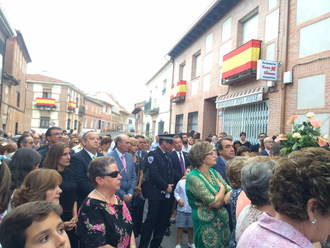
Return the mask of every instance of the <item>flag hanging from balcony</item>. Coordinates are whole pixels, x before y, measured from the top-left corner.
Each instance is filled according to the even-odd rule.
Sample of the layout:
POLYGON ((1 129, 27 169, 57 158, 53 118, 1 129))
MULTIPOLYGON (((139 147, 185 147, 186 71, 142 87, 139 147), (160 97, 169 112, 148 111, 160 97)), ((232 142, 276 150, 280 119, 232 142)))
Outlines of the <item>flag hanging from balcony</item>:
POLYGON ((261 40, 251 40, 243 45, 227 54, 223 56, 222 81, 228 80, 232 77, 236 76, 244 72, 251 70, 256 70, 257 64, 257 60, 260 59, 260 54, 261 40))
POLYGON ((69 110, 73 110, 76 109, 76 103, 73 101, 69 101, 68 104, 68 108, 69 110))
POLYGON ((51 98, 36 98, 36 105, 39 106, 43 106, 54 107, 55 105, 55 99, 51 98))
POLYGON ((179 80, 176 85, 176 88, 173 83, 172 85, 171 98, 172 101, 177 103, 185 100, 186 92, 187 91, 186 88, 187 84, 185 80, 179 80))

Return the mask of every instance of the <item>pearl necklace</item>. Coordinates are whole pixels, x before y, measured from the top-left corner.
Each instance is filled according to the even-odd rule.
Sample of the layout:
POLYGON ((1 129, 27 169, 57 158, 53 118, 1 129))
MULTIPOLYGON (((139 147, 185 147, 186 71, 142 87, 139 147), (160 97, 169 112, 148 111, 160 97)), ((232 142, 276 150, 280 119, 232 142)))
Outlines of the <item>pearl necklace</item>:
POLYGON ((103 194, 98 191, 99 190, 94 189, 95 194, 96 193, 103 198, 103 201, 104 199, 106 203, 111 203, 112 205, 111 199, 108 200, 103 194))

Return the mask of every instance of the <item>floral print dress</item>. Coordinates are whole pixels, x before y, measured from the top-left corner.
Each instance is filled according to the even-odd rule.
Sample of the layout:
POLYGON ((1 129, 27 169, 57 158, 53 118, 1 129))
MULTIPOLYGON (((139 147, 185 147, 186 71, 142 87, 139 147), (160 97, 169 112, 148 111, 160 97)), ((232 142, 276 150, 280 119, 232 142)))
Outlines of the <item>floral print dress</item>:
POLYGON ((130 243, 132 232, 133 223, 128 209, 125 203, 117 197, 118 203, 116 205, 107 203, 103 201, 91 198, 87 198, 82 205, 79 212, 77 227, 77 234, 81 242, 81 247, 90 248, 95 248, 100 246, 109 245, 119 248, 125 248, 130 247, 130 243))

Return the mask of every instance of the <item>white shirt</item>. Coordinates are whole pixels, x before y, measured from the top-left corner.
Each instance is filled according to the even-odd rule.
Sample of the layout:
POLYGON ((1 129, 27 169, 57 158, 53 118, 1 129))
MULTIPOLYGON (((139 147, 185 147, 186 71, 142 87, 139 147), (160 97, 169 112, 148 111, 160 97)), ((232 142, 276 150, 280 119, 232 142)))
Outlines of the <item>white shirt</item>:
POLYGON ((86 149, 84 147, 84 149, 88 154, 91 158, 92 160, 98 155, 96 154, 98 153, 94 154, 90 152, 86 149))
POLYGON ((182 150, 188 153, 189 153, 190 150, 192 146, 188 144, 188 146, 187 147, 183 146, 182 150))
POLYGON ((188 202, 188 198, 187 197, 185 188, 186 186, 186 179, 181 179, 177 184, 175 189, 174 192, 174 196, 177 201, 179 200, 183 200, 184 202, 184 206, 182 207, 181 208, 178 204, 177 207, 177 211, 187 213, 191 213, 192 211, 192 210, 188 202))

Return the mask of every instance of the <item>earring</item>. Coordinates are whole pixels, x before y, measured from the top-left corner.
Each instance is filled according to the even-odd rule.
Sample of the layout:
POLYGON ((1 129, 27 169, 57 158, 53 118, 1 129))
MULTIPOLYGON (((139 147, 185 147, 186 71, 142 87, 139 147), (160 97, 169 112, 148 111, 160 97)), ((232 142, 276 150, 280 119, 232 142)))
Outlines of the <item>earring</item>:
POLYGON ((314 225, 315 224, 317 223, 317 220, 315 219, 311 220, 310 223, 314 225))

